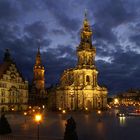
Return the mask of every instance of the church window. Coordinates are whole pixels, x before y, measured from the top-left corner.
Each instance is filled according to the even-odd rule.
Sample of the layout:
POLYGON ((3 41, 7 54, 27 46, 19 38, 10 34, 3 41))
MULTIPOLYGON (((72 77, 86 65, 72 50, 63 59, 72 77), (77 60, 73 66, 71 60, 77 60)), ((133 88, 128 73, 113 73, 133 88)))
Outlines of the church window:
POLYGON ((90 78, 87 74, 86 78, 86 82, 90 82, 90 78))

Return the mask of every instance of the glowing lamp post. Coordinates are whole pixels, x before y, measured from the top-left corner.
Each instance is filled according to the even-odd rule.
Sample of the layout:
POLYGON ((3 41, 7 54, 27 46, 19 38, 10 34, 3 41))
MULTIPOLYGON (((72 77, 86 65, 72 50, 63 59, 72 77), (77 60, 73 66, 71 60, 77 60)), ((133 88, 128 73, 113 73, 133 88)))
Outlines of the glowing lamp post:
POLYGON ((98 110, 97 114, 98 113, 99 116, 101 114, 101 110, 98 110))
POLYGON ((101 119, 101 112, 102 114, 101 110, 98 110, 97 112, 98 116, 98 120, 100 123, 101 119))
POLYGON ((24 112, 25 120, 25 124, 26 122, 26 120, 27 112, 24 112))
POLYGON ((37 140, 39 140, 39 126, 42 119, 42 115, 40 114, 36 114, 35 116, 35 120, 37 123, 37 140))
POLYGON ((62 114, 66 114, 66 110, 62 110, 62 114))
POLYGON ((45 109, 45 105, 42 105, 42 108, 45 109))
POLYGON ((86 106, 85 110, 88 111, 88 108, 86 106))

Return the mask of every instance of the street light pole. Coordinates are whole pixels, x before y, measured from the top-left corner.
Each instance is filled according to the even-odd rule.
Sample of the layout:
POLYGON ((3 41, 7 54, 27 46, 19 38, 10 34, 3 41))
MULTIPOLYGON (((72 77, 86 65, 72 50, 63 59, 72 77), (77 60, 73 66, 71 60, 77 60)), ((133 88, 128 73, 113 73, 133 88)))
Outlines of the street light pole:
POLYGON ((37 123, 37 140, 39 140, 39 128, 40 122, 42 119, 42 115, 40 114, 36 114, 35 116, 35 120, 37 123))
POLYGON ((39 122, 37 125, 37 140, 39 140, 39 122))

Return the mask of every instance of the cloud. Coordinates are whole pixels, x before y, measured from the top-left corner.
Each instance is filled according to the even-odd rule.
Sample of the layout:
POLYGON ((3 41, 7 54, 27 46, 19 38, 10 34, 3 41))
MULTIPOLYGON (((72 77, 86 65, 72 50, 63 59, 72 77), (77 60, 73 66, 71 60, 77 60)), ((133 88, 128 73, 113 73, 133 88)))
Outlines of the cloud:
POLYGON ((32 70, 34 65, 37 48, 41 46, 42 61, 46 69, 46 81, 47 85, 59 82, 59 78, 64 70, 75 66, 77 61, 76 50, 76 46, 80 41, 80 27, 82 26, 82 22, 84 10, 86 7, 88 10, 88 18, 91 24, 93 31, 93 45, 95 45, 97 51, 96 64, 99 71, 99 85, 106 85, 109 89, 109 93, 115 93, 130 88, 138 87, 140 82, 139 75, 140 68, 139 57, 140 51, 139 47, 140 43, 140 10, 139 6, 140 2, 139 0, 106 0, 102 1, 92 0, 86 1, 76 0, 78 1, 70 0, 69 1, 63 0, 57 2, 54 0, 23 0, 19 1, 15 0, 0 0, 0 62, 2 62, 2 57, 5 49, 9 48, 15 61, 25 77, 32 80, 33 72, 32 70), (39 39, 41 43, 37 43, 39 39))
POLYGON ((46 6, 50 13, 54 16, 56 20, 59 24, 59 26, 63 27, 67 32, 76 31, 79 26, 79 20, 75 18, 71 18, 69 15, 69 12, 67 15, 67 12, 69 8, 64 6, 65 3, 68 7, 68 3, 71 4, 67 1, 63 1, 58 3, 57 4, 55 0, 48 0, 50 1, 45 1, 46 6))
POLYGON ((1 22, 10 21, 8 22, 13 21, 15 21, 19 15, 20 14, 20 10, 19 9, 16 5, 16 1, 14 0, 13 1, 9 0, 0 0, 0 20, 1 22))
POLYGON ((102 60, 95 62, 97 63, 100 75, 99 76, 100 83, 105 83, 105 85, 109 88, 109 92, 116 92, 116 93, 121 91, 122 90, 126 90, 132 88, 130 87, 136 88, 140 87, 139 86, 140 77, 139 79, 140 74, 138 72, 140 69, 140 65, 139 58, 140 60, 140 55, 135 53, 131 51, 130 51, 125 53, 123 52, 118 52, 114 54, 114 61, 113 59, 112 63, 107 63, 104 61, 100 61, 102 60))
POLYGON ((30 25, 26 25, 24 29, 25 32, 30 36, 35 39, 41 39, 45 37, 47 33, 47 29, 45 24, 43 22, 39 21, 35 22, 34 23, 30 25))

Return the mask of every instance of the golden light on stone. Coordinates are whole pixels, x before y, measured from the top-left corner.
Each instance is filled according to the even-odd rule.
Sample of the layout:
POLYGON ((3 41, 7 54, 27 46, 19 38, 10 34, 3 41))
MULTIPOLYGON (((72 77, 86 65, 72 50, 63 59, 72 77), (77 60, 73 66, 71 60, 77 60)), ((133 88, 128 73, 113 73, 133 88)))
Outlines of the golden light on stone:
POLYGON ((36 60, 33 71, 34 71, 34 78, 33 82, 34 82, 37 89, 44 89, 45 87, 45 80, 44 76, 45 70, 43 65, 42 64, 40 50, 40 48, 38 48, 38 51, 36 56, 36 60))
POLYGON ((96 49, 92 43, 92 30, 87 18, 88 17, 85 17, 82 28, 80 33, 81 39, 76 51, 77 55, 77 65, 73 68, 68 69, 64 71, 60 79, 60 82, 56 90, 56 101, 57 107, 62 108, 67 108, 71 110, 76 110, 80 109, 91 110, 101 108, 106 108, 107 106, 107 94, 108 92, 106 87, 100 86, 98 84, 98 71, 95 65, 95 63, 96 49))
POLYGON ((2 110, 7 111, 16 111, 27 110, 28 106, 28 81, 24 80, 25 78, 22 74, 20 70, 18 68, 15 61, 12 60, 14 60, 11 56, 9 49, 6 49, 2 63, 0 62, 0 97, 0 113, 2 110), (1 100, 1 96, 4 92, 4 95, 1 100))

